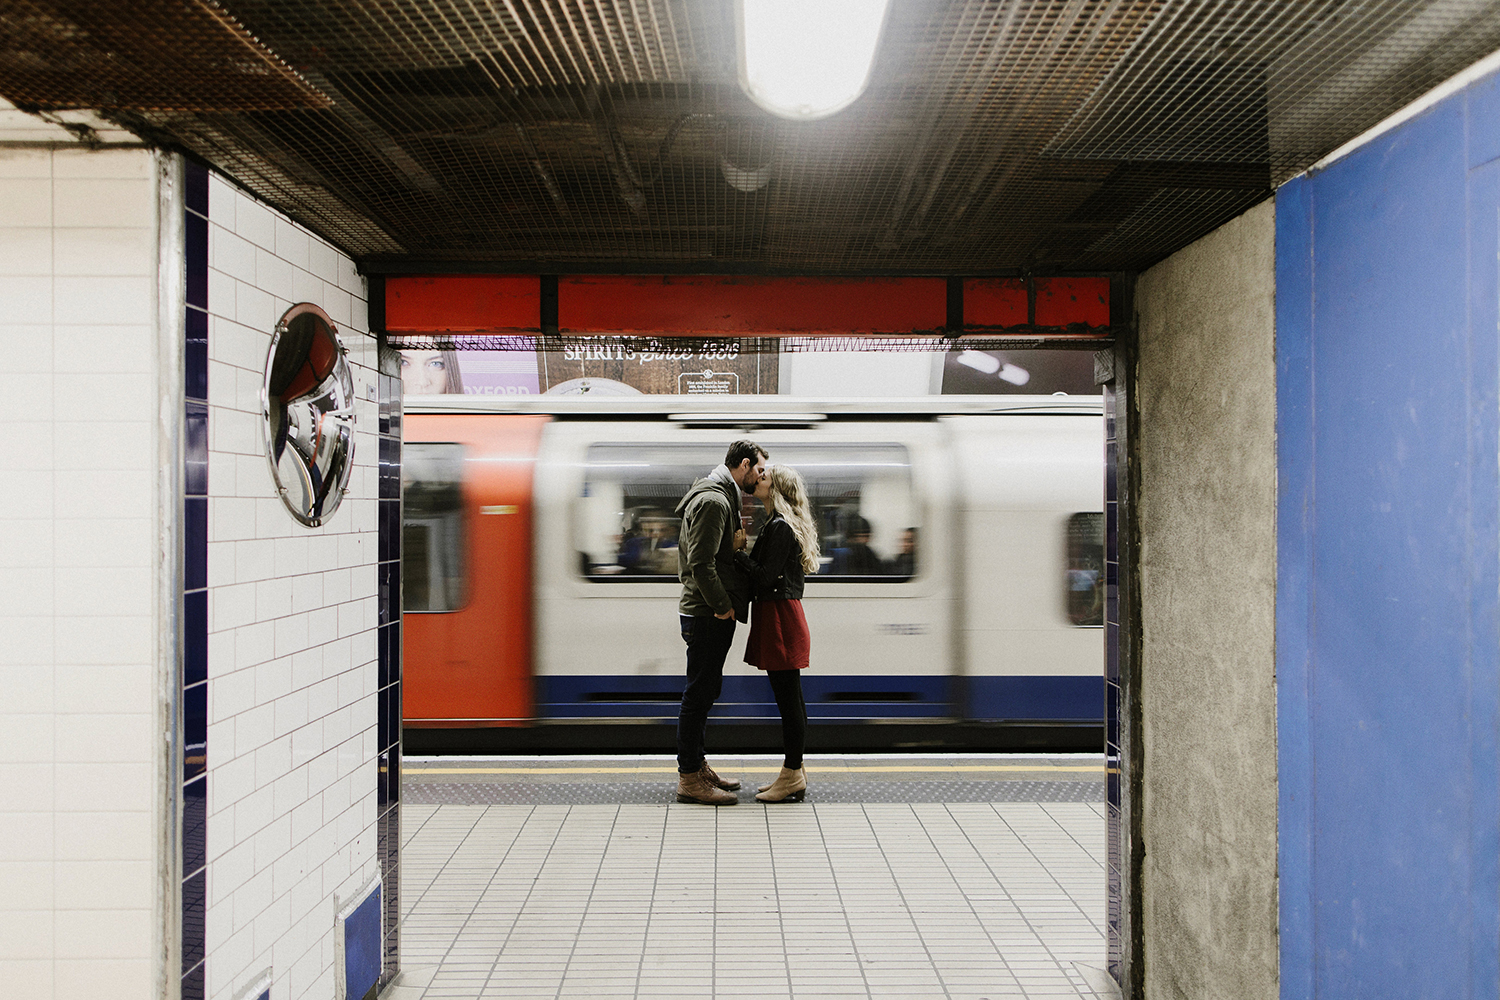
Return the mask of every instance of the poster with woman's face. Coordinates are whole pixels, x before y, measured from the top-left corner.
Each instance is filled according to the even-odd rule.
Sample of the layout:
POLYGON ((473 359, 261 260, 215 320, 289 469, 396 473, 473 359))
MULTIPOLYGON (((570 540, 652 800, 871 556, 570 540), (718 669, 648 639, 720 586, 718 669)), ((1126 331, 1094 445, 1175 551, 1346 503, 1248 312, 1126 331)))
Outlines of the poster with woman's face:
POLYGON ((414 349, 400 351, 400 371, 403 384, 403 393, 407 395, 426 395, 462 392, 461 388, 450 387, 456 380, 461 387, 461 377, 455 379, 457 372, 456 352, 436 350, 414 349))
POLYGON ((539 392, 537 356, 534 351, 457 351, 426 348, 410 348, 399 351, 404 395, 457 394, 484 395, 531 395, 539 392))

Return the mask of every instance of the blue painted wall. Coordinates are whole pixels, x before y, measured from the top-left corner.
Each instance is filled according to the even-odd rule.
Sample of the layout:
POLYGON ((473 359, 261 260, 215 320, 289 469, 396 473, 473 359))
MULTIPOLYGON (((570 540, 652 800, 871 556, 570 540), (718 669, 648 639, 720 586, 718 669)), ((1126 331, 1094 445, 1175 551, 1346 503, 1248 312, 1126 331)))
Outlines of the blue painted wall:
POLYGON ((1500 270, 1500 84, 1491 76, 1321 171, 1289 182, 1277 194, 1278 530, 1277 630, 1281 995, 1285 1000, 1340 997, 1493 998, 1500 993, 1500 742, 1497 738, 1500 584, 1500 359, 1497 355, 1497 274, 1500 270))

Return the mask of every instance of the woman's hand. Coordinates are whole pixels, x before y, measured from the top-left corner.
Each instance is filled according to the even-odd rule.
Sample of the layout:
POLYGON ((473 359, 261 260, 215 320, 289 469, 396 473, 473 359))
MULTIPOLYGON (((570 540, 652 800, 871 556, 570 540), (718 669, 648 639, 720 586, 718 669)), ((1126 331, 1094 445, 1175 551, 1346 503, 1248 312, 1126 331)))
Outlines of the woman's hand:
POLYGON ((736 551, 745 549, 747 541, 747 535, 745 530, 742 528, 736 530, 734 537, 734 547, 736 551))

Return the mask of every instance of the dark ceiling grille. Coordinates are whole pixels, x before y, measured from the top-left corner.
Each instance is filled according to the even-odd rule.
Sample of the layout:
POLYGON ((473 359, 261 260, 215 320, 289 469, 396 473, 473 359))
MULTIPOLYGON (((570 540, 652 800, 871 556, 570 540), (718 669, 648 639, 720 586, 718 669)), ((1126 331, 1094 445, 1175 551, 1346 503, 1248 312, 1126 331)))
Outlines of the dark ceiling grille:
MULTIPOLYGON (((378 271, 461 270, 972 274, 1100 272, 1142 269, 1262 200, 1279 183, 1479 57, 1500 47, 1500 2, 1466 0, 894 0, 868 92, 849 110, 819 123, 776 120, 749 102, 738 88, 731 4, 671 0, 225 0, 225 9, 331 107, 188 111, 114 105, 113 117, 149 138, 191 150, 378 271)), ((0 94, 37 83, 12 64, 0 94)), ((56 12, 86 4, 26 0, 28 7, 56 12)), ((165 63, 161 85, 178 85, 176 65, 165 63)))
POLYGON ((7 0, 0 4, 0 93, 25 110, 81 108, 136 111, 242 111, 327 106, 331 103, 247 33, 223 8, 208 0, 133 0, 113 3, 96 0, 7 0))

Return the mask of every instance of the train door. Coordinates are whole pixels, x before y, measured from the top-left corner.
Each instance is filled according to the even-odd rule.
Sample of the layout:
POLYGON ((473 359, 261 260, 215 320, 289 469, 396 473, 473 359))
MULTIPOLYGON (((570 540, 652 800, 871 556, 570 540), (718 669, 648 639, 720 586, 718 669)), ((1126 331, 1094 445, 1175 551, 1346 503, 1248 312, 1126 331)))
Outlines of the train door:
POLYGON ((1103 695, 1103 616, 1102 419, 1095 413, 1074 415, 1019 414, 944 418, 953 435, 955 452, 963 456, 958 494, 963 527, 959 633, 968 718, 993 721, 1098 724, 1103 695))
POLYGON ((405 417, 403 468, 403 721, 406 726, 460 728, 518 724, 532 717, 532 570, 533 470, 545 416, 423 414, 405 417))

